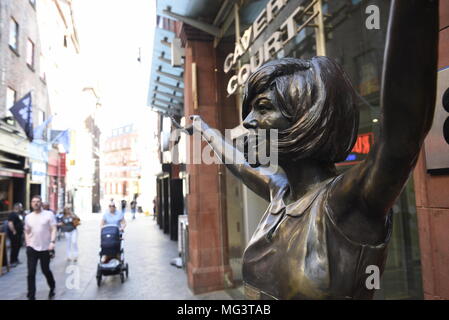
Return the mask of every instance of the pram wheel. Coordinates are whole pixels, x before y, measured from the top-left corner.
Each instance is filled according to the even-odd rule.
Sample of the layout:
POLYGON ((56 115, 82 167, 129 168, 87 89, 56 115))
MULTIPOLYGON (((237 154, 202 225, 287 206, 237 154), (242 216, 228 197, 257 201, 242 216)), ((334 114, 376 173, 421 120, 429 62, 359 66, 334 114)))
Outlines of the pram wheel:
POLYGON ((121 283, 124 283, 125 279, 125 275, 123 271, 120 273, 120 277, 121 283))
POLYGON ((126 264, 126 268, 125 266, 126 274, 126 278, 130 277, 129 276, 129 267, 127 262, 126 264))
POLYGON ((101 269, 100 271, 100 267, 98 264, 97 270, 97 274, 96 279, 97 277, 97 286, 100 287, 102 278, 101 269))

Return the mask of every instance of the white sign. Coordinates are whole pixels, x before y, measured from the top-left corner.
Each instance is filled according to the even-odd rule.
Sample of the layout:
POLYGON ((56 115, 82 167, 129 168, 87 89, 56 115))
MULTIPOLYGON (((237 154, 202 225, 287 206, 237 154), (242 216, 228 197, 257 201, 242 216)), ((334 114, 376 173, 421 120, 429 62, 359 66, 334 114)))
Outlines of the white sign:
MULTIPOLYGON (((266 62, 267 62, 291 40, 298 34, 298 29, 301 29, 305 26, 298 26, 297 18, 300 14, 303 15, 305 8, 299 5, 293 12, 277 30, 271 34, 261 47, 251 50, 250 62, 240 67, 236 74, 230 78, 227 88, 228 95, 234 94, 239 86, 243 85, 254 71, 266 62)), ((243 56, 258 37, 266 28, 287 4, 289 0, 270 0, 265 9, 261 12, 252 25, 246 30, 238 43, 236 44, 234 52, 229 54, 226 58, 224 64, 224 72, 227 73, 235 66, 241 56, 243 56)))
POLYGON ((46 163, 42 162, 37 162, 33 161, 32 163, 31 161, 31 180, 35 182, 45 182, 47 174, 47 170, 46 163))

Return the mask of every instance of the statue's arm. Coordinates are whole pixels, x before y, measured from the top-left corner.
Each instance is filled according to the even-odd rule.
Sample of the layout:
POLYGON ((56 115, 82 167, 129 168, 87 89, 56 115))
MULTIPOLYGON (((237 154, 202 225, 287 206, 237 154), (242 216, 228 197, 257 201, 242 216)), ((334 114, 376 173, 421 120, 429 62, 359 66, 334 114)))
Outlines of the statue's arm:
POLYGON ((218 130, 210 128, 199 116, 191 116, 193 133, 198 132, 206 141, 220 160, 231 172, 235 176, 243 182, 247 187, 266 200, 270 202, 270 182, 272 175, 270 171, 263 167, 254 168, 249 165, 246 160, 243 153, 226 140, 218 130))
POLYGON ((332 196, 334 205, 340 213, 347 212, 350 206, 357 207, 355 211, 367 213, 370 219, 380 217, 384 222, 387 213, 402 189, 416 163, 424 139, 431 127, 435 107, 438 46, 438 0, 393 0, 391 8, 382 80, 380 134, 371 152, 364 162, 347 171, 336 188, 332 196))

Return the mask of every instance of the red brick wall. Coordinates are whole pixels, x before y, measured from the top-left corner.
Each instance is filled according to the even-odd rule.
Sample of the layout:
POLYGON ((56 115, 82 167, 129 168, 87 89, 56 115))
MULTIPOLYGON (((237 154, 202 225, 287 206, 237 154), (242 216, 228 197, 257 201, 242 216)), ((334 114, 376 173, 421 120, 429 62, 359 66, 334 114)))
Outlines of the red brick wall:
MULTIPOLYGON (((192 164, 187 164, 187 171, 189 175, 190 189, 187 199, 189 222, 189 260, 187 268, 189 286, 195 294, 222 289, 227 286, 232 277, 227 254, 226 221, 221 199, 221 192, 223 184, 220 173, 220 165, 192 164)), ((189 39, 189 35, 183 35, 187 37, 184 82, 185 87, 184 94, 184 104, 187 123, 191 123, 188 115, 197 114, 213 128, 221 128, 220 114, 222 107, 218 102, 217 85, 217 71, 216 52, 211 41, 205 41, 189 39), (197 62, 198 109, 193 110, 192 85, 192 62, 197 62)), ((192 159, 192 145, 187 151, 187 159, 192 159)))
MULTIPOLYGON (((449 299, 449 189, 449 176, 432 176, 426 173, 425 154, 423 149, 414 172, 415 189, 418 218, 423 283, 424 295, 425 299, 449 299)), ((438 69, 449 66, 449 1, 444 0, 440 0, 440 29, 439 60, 438 69)))

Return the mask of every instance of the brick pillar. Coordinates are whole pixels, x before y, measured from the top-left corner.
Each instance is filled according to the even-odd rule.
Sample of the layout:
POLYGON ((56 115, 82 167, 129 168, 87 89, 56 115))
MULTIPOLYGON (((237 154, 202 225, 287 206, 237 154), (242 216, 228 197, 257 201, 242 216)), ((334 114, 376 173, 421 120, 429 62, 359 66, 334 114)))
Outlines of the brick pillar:
MULTIPOLYGON (((429 175, 426 171, 426 161, 424 147, 421 151, 417 165, 414 171, 414 176, 420 245, 424 298, 427 299, 449 299, 449 274, 448 270, 449 258, 449 175, 435 176, 429 175)), ((449 66, 449 1, 440 0, 440 26, 439 55, 438 70, 449 66)))
MULTIPOLYGON (((229 265, 228 256, 226 222, 221 196, 223 185, 220 165, 212 164, 187 164, 187 171, 189 175, 189 187, 190 191, 187 197, 189 228, 189 261, 187 267, 189 288, 196 294, 223 289, 229 286, 232 280, 231 270, 229 265)), ((185 50, 184 97, 184 106, 186 122, 190 123, 189 115, 198 114, 213 128, 221 129, 220 113, 222 108, 218 102, 219 100, 217 72, 221 65, 217 67, 217 60, 216 51, 213 47, 213 39, 209 36, 183 24, 180 36, 184 43, 185 50), (197 68, 197 86, 198 108, 194 110, 192 91, 192 65, 195 61, 197 68)), ((192 153, 193 147, 190 143, 187 152, 187 159, 193 159, 192 153)), ((203 149, 206 142, 202 142, 203 149)))

